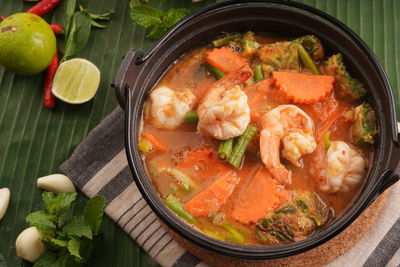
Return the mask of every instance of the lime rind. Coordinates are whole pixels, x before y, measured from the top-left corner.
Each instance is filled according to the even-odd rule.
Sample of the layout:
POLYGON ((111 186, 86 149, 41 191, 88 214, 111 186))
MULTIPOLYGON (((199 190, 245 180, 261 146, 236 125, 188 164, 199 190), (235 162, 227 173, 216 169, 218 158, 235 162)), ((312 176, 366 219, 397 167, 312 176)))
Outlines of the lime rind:
POLYGON ((60 65, 54 77, 52 89, 52 93, 59 99, 70 104, 79 104, 84 103, 92 99, 96 93, 100 83, 100 71, 93 63, 85 59, 79 58, 75 58, 64 62, 60 65))

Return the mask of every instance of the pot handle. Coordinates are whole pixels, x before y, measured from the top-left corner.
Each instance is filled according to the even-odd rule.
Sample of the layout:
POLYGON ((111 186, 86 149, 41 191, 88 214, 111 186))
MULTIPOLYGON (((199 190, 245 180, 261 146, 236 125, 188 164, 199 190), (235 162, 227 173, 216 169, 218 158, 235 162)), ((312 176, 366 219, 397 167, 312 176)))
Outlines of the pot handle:
MULTIPOLYGON (((377 188, 377 195, 381 194, 387 189, 399 181, 400 177, 400 146, 398 142, 394 142, 394 146, 390 160, 390 163, 391 169, 384 172, 380 180, 380 182, 377 188)), ((398 121, 397 123, 397 127, 398 135, 400 134, 400 124, 398 121)))
POLYGON ((127 86, 133 89, 133 82, 138 70, 138 66, 140 65, 139 59, 142 57, 143 53, 135 48, 131 48, 123 58, 123 60, 118 72, 115 82, 112 83, 112 85, 115 89, 116 97, 119 104, 121 108, 125 109, 125 90, 127 86))

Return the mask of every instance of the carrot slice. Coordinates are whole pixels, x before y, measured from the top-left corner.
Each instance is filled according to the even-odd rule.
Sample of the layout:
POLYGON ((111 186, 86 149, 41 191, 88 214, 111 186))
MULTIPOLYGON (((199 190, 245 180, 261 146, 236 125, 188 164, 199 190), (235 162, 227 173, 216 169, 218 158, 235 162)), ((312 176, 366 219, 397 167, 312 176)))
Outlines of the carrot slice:
POLYGON ((240 180, 236 173, 232 172, 226 172, 226 173, 215 181, 205 189, 195 196, 189 201, 184 205, 185 210, 189 212, 192 216, 196 217, 203 216, 207 216, 211 214, 216 213, 220 208, 227 200, 240 180))
POLYGON ((220 70, 226 74, 237 69, 238 69, 247 64, 247 63, 246 59, 239 54, 240 53, 235 52, 229 48, 225 47, 220 47, 222 48, 215 48, 210 51, 206 53, 205 60, 208 63, 214 67, 220 70))
POLYGON ((277 88, 286 96, 286 98, 291 100, 295 103, 309 104, 316 103, 324 98, 327 94, 331 92, 333 88, 334 78, 333 76, 323 75, 312 75, 300 73, 290 72, 273 72, 272 76, 274 80, 275 86, 277 88))
POLYGON ((142 133, 142 137, 149 141, 157 151, 164 152, 168 151, 168 147, 165 145, 160 141, 152 134, 148 133, 142 133))
POLYGON ((256 173, 247 187, 239 197, 235 203, 232 214, 232 218, 243 224, 248 224, 257 222, 257 221, 289 199, 290 194, 286 189, 281 189, 278 182, 274 179, 272 177, 269 172, 265 167, 261 167, 256 173))

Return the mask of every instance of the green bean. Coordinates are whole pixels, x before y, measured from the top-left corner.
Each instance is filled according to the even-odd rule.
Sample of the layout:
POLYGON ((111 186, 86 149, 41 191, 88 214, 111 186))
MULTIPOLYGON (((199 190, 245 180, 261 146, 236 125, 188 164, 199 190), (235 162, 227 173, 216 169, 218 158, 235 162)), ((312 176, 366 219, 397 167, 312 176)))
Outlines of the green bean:
POLYGON ((212 44, 216 47, 220 47, 227 43, 228 42, 241 37, 241 35, 239 34, 231 34, 215 40, 211 42, 213 43, 212 44))
POLYGON ((199 119, 198 115, 196 111, 190 110, 192 111, 190 111, 185 114, 184 121, 187 124, 197 124, 199 120, 199 119))
POLYGON ((227 161, 229 158, 231 154, 233 145, 233 138, 232 138, 225 140, 221 141, 218 150, 218 157, 220 160, 227 161))
POLYGON ((206 68, 212 75, 218 79, 220 79, 226 76, 226 74, 220 70, 214 67, 208 63, 206 63, 204 64, 206 68))
POLYGON ((254 83, 256 83, 264 79, 264 77, 262 69, 261 64, 257 65, 253 70, 254 76, 254 83))
POLYGON ((311 70, 313 74, 319 75, 320 74, 315 64, 308 53, 303 46, 299 43, 297 45, 297 49, 301 60, 304 65, 311 70))
POLYGON ((152 144, 145 139, 141 139, 138 143, 137 145, 140 152, 145 154, 146 153, 147 153, 153 150, 153 148, 152 144))
POLYGON ((229 156, 228 162, 232 165, 237 168, 239 168, 243 158, 248 145, 256 133, 257 132, 257 128, 253 126, 249 125, 246 129, 244 133, 240 136, 236 144, 234 145, 233 150, 230 157, 229 156))
POLYGON ((234 241, 239 244, 243 244, 245 242, 245 238, 240 232, 230 225, 226 223, 223 223, 222 226, 225 229, 230 233, 230 238, 234 241))
POLYGON ((196 219, 189 213, 185 211, 183 205, 180 200, 173 195, 171 194, 169 194, 165 200, 165 204, 175 213, 182 218, 188 222, 192 224, 196 223, 196 219))

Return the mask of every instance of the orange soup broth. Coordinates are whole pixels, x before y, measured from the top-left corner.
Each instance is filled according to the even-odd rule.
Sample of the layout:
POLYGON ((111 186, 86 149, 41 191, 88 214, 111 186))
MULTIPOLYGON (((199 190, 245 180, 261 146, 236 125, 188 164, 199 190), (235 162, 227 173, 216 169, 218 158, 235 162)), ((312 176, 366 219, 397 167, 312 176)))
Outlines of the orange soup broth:
MULTIPOLYGON (((170 193, 170 184, 175 180, 171 176, 159 173, 158 169, 171 167, 176 168, 180 158, 187 155, 188 151, 194 151, 200 149, 208 149, 213 151, 215 158, 219 141, 209 137, 198 134, 195 125, 183 125, 174 130, 160 130, 152 126, 145 113, 144 115, 143 132, 154 134, 160 141, 168 147, 168 153, 153 153, 145 157, 145 165, 155 188, 163 199, 170 193)), ((205 53, 211 48, 207 46, 193 51, 183 56, 170 67, 158 84, 177 89, 189 88, 200 98, 204 93, 217 79, 207 73, 203 65, 205 53)), ((239 183, 221 210, 226 216, 226 220, 246 236, 246 245, 260 245, 260 241, 255 232, 255 225, 242 225, 231 218, 230 214, 239 195, 250 182, 256 171, 263 166, 259 154, 259 134, 253 140, 248 149, 241 169, 237 170, 227 163, 218 163, 225 166, 224 171, 232 170, 236 172, 240 178, 239 183)), ((282 162, 292 173, 292 183, 285 188, 291 191, 310 191, 317 192, 323 201, 334 210, 336 216, 340 216, 352 202, 361 185, 356 186, 349 192, 327 193, 320 191, 317 184, 309 172, 312 155, 306 155, 301 159, 303 167, 299 168, 287 163, 282 162)), ((212 183, 219 176, 218 172, 210 177, 197 176, 198 166, 193 166, 188 168, 178 168, 191 177, 198 186, 195 190, 187 195, 179 196, 184 203, 212 183)), ((339 119, 330 129, 330 141, 339 140, 352 143, 351 136, 351 123, 339 119)), ((257 113, 255 117, 251 119, 251 124, 255 125, 260 129, 259 120, 265 112, 283 103, 264 97, 251 107, 252 114, 257 113)), ((223 228, 213 225, 208 217, 197 218, 199 228, 208 230, 218 234, 224 232, 223 228)), ((302 109, 313 119, 317 132, 322 123, 318 118, 310 105, 297 105, 302 109)), ((262 43, 270 43, 286 39, 275 37, 257 36, 257 40, 262 43)), ((357 147, 367 158, 371 153, 371 148, 367 146, 362 148, 357 147)), ((252 86, 242 89, 248 94, 250 102, 252 86)), ((337 100, 340 107, 350 107, 347 103, 337 100)), ((252 66, 258 62, 252 62, 252 66)))

